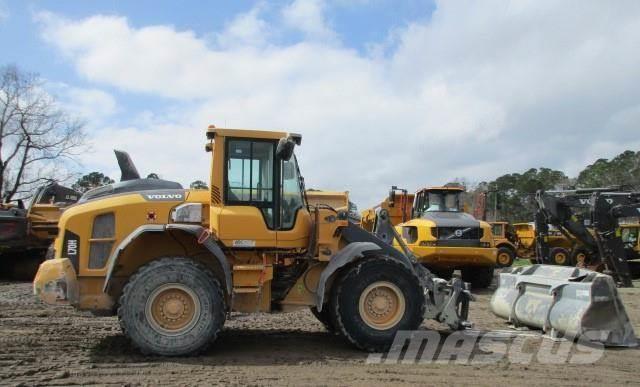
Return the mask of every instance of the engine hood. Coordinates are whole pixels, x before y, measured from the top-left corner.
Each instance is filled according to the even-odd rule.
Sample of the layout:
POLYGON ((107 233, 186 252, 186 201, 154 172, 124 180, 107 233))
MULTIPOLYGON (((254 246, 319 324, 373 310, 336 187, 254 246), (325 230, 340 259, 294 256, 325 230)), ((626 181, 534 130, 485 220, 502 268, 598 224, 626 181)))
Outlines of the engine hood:
POLYGON ((466 228, 479 227, 481 226, 480 222, 471 215, 463 212, 427 212, 420 218, 423 219, 428 220, 434 223, 436 227, 462 227, 466 228))

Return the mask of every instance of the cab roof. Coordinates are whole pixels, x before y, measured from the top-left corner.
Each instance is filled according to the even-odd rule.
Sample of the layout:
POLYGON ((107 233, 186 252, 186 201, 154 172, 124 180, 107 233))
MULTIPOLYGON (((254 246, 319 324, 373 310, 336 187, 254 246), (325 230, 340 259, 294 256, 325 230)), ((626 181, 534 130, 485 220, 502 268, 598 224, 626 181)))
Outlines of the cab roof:
POLYGON ((429 187, 423 188, 417 191, 416 194, 423 192, 438 191, 444 191, 461 192, 465 192, 465 188, 463 187, 456 187, 448 186, 450 187, 444 186, 431 186, 433 187, 429 187))
POLYGON ((209 125, 207 129, 207 138, 214 138, 218 136, 223 137, 249 138, 262 139, 271 139, 278 140, 289 135, 289 133, 281 131, 273 131, 259 130, 245 129, 217 128, 213 125, 209 125))

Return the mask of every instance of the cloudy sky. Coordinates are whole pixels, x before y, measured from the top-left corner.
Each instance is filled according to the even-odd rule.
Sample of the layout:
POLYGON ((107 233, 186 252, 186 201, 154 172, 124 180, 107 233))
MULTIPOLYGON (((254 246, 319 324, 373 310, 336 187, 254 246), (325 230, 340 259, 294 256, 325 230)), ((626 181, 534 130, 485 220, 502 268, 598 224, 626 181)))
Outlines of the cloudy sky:
POLYGON ((25 70, 37 72, 48 81, 48 90, 70 109, 86 119, 93 150, 82 157, 83 170, 99 170, 118 178, 113 148, 128 150, 142 173, 154 172, 187 185, 191 180, 208 178, 208 155, 203 151, 205 126, 286 130, 304 135, 298 154, 308 187, 349 191, 361 209, 381 199, 392 184, 413 190, 424 185, 438 185, 459 177, 475 182, 539 166, 561 169, 571 176, 599 157, 609 158, 626 149, 640 150, 640 1, 514 1, 326 0, 202 2, 194 1, 0 1, 0 46, 3 63, 14 63, 25 70))

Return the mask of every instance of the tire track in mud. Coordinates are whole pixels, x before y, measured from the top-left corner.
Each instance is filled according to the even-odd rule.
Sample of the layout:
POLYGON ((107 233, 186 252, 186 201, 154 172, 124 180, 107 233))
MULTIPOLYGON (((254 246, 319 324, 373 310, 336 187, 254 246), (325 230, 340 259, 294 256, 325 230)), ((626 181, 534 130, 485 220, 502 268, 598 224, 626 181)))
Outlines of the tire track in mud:
MULTIPOLYGON (((637 365, 640 361, 640 349, 608 350, 603 359, 592 365, 542 364, 534 363, 527 365, 509 363, 504 359, 496 364, 465 365, 447 364, 365 365, 367 355, 351 347, 340 337, 328 334, 308 311, 274 315, 261 314, 253 315, 233 314, 217 342, 203 356, 183 358, 167 358, 142 355, 136 351, 122 334, 115 317, 95 317, 86 312, 78 312, 70 307, 53 307, 42 304, 33 297, 30 283, 0 282, 0 385, 71 385, 76 384, 119 385, 150 385, 171 384, 194 385, 224 384, 367 385, 451 384, 488 385, 503 384, 516 385, 637 384, 637 365)), ((471 307, 471 317, 478 329, 506 329, 505 323, 491 315, 488 306, 490 292, 483 292, 471 307)), ((620 289, 628 311, 636 329, 640 333, 640 292, 636 289, 620 289)), ((424 327, 443 329, 437 324, 427 322, 424 327)))

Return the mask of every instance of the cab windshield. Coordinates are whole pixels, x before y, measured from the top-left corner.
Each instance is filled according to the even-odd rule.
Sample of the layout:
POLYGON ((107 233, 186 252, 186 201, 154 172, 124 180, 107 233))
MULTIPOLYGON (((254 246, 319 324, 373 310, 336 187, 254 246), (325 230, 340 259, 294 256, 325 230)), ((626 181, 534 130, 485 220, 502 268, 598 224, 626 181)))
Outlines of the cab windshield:
POLYGON ((428 193, 428 199, 426 204, 425 212, 455 212, 459 211, 459 193, 428 193))
POLYGON ((418 217, 430 212, 460 212, 460 192, 439 192, 427 192, 418 196, 415 203, 415 210, 418 217))

